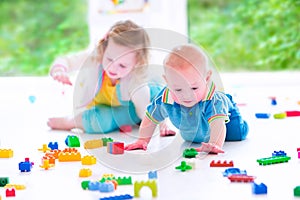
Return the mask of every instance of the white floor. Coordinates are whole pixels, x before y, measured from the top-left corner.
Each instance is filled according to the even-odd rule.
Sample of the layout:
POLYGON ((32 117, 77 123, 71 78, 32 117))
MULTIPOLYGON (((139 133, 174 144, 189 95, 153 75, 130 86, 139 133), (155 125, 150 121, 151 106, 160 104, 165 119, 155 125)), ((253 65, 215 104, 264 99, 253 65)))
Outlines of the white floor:
MULTIPOLYGON (((111 155, 107 153, 105 148, 89 151, 79 147, 82 156, 91 154, 96 156, 98 161, 96 165, 90 166, 82 166, 80 162, 64 163, 56 162, 55 167, 46 171, 39 167, 43 153, 37 150, 44 144, 57 141, 60 149, 66 148, 65 139, 69 134, 78 134, 82 144, 86 140, 103 137, 111 137, 117 141, 132 142, 137 133, 136 129, 129 135, 116 132, 106 135, 91 135, 60 131, 51 131, 46 125, 47 117, 65 115, 72 111, 72 89, 55 83, 49 77, 39 77, 0 78, 0 88, 2 93, 0 101, 0 118, 1 122, 0 149, 10 148, 14 150, 14 158, 0 159, 0 177, 9 177, 10 183, 26 185, 26 189, 17 191, 15 199, 95 199, 114 195, 129 194, 133 195, 133 185, 127 186, 119 186, 114 193, 104 193, 81 190, 81 180, 98 180, 106 173, 113 173, 116 177, 132 176, 133 181, 148 180, 147 172, 151 170, 158 170, 158 199, 281 199, 294 199, 293 188, 300 185, 300 162, 297 156, 297 149, 300 145, 300 118, 296 117, 279 120, 273 119, 255 119, 255 113, 262 112, 275 113, 288 110, 300 110, 300 89, 300 73, 284 72, 277 73, 221 73, 225 90, 234 95, 244 117, 250 125, 250 131, 247 140, 240 142, 227 142, 224 147, 225 153, 217 155, 202 154, 195 159, 187 160, 195 163, 195 167, 192 171, 182 172, 174 169, 184 160, 181 156, 183 149, 190 146, 182 141, 179 134, 175 137, 161 138, 157 135, 151 143, 147 152, 139 151, 127 152, 123 155, 111 155), (233 160, 236 167, 247 171, 249 175, 257 176, 255 182, 267 184, 269 194, 257 196, 252 194, 251 183, 232 183, 221 174, 227 168, 210 168, 209 163, 213 160, 233 160), (273 151, 284 150, 292 159, 287 163, 265 166, 259 166, 255 159, 271 156, 273 151), (29 157, 35 164, 30 173, 21 173, 18 169, 18 163, 29 157), (90 168, 94 174, 88 178, 79 178, 78 173, 81 168, 90 168), (271 106, 270 96, 276 96, 278 105, 271 106), (35 97, 35 102, 31 103, 29 99, 30 94, 35 97)), ((145 187, 141 191, 142 199, 151 199, 151 194, 149 189, 145 187)), ((5 189, 0 187, 0 196, 5 199, 5 189)))

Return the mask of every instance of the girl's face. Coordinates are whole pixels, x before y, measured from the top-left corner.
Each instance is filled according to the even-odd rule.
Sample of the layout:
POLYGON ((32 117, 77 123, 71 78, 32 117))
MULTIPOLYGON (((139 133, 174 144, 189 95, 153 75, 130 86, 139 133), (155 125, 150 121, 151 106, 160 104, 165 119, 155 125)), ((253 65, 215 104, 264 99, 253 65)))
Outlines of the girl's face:
POLYGON ((132 49, 128 47, 119 45, 115 43, 112 39, 109 39, 108 44, 104 53, 102 63, 105 71, 108 76, 112 79, 119 79, 127 76, 134 68, 137 63, 136 54, 136 52, 132 49))
POLYGON ((185 69, 176 69, 168 67, 165 70, 165 78, 169 88, 171 92, 172 97, 176 103, 180 104, 186 107, 191 107, 198 103, 199 102, 204 99, 208 89, 207 86, 207 82, 209 78, 210 77, 205 77, 197 70, 193 67, 189 67, 185 69))

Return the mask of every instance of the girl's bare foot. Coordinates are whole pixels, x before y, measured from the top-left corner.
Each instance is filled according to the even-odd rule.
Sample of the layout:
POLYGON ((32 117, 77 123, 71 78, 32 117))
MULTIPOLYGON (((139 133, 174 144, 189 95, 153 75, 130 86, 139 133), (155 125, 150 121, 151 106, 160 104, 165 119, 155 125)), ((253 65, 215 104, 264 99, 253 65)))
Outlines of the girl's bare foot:
POLYGON ((60 118, 49 118, 47 124, 51 129, 66 130, 70 130, 74 128, 75 128, 75 122, 73 118, 62 117, 60 118))

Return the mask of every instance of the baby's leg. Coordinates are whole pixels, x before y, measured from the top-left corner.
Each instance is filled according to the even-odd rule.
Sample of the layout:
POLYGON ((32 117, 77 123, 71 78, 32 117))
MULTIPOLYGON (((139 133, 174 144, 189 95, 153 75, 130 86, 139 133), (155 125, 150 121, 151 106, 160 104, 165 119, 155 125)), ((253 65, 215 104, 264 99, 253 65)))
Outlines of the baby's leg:
POLYGON ((47 124, 51 129, 62 130, 70 130, 74 128, 79 128, 83 129, 82 122, 81 118, 82 118, 81 114, 80 114, 75 117, 65 117, 53 118, 49 118, 47 124))
POLYGON ((248 134, 249 128, 247 122, 243 120, 240 116, 236 116, 231 118, 229 123, 226 124, 226 128, 227 128, 226 132, 226 136, 225 141, 238 141, 245 140, 248 134))

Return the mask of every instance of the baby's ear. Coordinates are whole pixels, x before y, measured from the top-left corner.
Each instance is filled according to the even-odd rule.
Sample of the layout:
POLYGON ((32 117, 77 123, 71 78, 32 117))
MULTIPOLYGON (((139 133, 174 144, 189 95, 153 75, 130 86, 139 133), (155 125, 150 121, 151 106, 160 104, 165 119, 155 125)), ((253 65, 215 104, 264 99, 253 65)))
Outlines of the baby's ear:
POLYGON ((212 74, 212 70, 208 70, 206 74, 206 79, 205 77, 206 82, 210 81, 211 76, 212 74))

